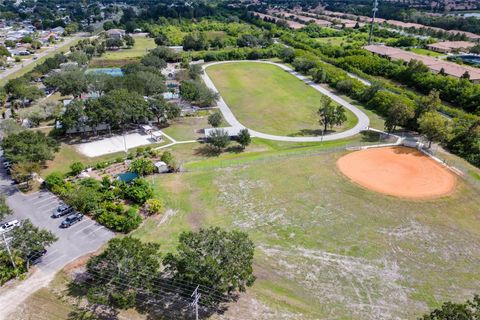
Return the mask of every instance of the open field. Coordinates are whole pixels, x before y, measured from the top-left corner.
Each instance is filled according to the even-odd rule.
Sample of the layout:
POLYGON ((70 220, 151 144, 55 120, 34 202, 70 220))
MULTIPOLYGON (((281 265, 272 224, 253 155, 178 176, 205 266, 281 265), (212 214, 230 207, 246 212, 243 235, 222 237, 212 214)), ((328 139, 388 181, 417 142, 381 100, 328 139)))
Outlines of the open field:
MULTIPOLYGON (((336 163, 347 151, 326 151, 359 140, 337 141, 326 144, 311 143, 295 144, 254 139, 254 144, 243 154, 226 153, 212 159, 195 152, 202 144, 177 145, 171 149, 178 158, 186 161, 186 172, 179 174, 159 175, 153 178, 155 196, 165 200, 168 209, 163 216, 149 218, 133 235, 145 241, 160 242, 163 253, 173 250, 180 232, 212 225, 247 231, 257 246, 254 268, 258 281, 222 316, 214 316, 215 319, 413 319, 446 300, 460 301, 473 296, 480 284, 480 214, 478 210, 479 185, 471 185, 459 178, 457 191, 450 196, 432 201, 409 201, 379 194, 357 186, 336 169, 336 163)), ((63 310, 65 303, 53 298, 44 306, 50 310, 63 310)), ((142 316, 127 310, 120 314, 130 319, 146 319, 142 316)), ((65 294, 57 288, 48 291, 55 293, 65 294)), ((22 309, 23 314, 34 311, 22 309)), ((44 294, 49 300, 52 294, 44 294)))
MULTIPOLYGON (((257 131, 271 134, 296 136, 321 135, 317 112, 322 94, 287 72, 274 65, 254 63, 229 63, 210 66, 205 70, 218 90, 239 121, 247 127, 257 131)), ((336 132, 351 128, 357 123, 357 119, 350 111, 346 110, 347 121, 342 127, 334 128, 336 132)))
POLYGON ((153 38, 148 38, 144 36, 134 36, 135 44, 132 48, 128 49, 120 49, 116 51, 108 51, 99 58, 93 59, 90 64, 91 67, 116 66, 120 62, 127 62, 141 57, 147 53, 147 51, 156 47, 156 45, 153 38))
POLYGON ((158 218, 147 221, 134 235, 144 240, 160 242, 164 251, 171 250, 179 233, 183 230, 212 225, 241 229, 249 233, 257 245, 255 269, 258 280, 246 296, 227 313, 227 319, 271 319, 288 318, 317 319, 321 318, 352 319, 412 319, 445 300, 462 300, 474 294, 480 284, 480 248, 477 244, 480 239, 478 203, 479 189, 460 180, 457 191, 452 196, 434 201, 409 201, 382 195, 362 188, 352 183, 335 168, 335 163, 345 152, 250 163, 234 167, 188 172, 181 175, 162 176, 155 180, 156 196, 165 199, 170 210, 167 221, 160 225, 158 218), (261 308, 248 308, 252 300, 261 308))

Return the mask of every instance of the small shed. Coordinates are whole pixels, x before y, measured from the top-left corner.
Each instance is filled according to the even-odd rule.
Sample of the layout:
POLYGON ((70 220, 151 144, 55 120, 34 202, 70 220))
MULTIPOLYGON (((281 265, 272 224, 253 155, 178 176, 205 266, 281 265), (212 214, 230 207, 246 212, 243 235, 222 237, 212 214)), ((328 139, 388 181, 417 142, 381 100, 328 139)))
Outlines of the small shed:
POLYGON ((149 125, 143 125, 140 127, 142 131, 146 134, 151 134, 153 130, 153 127, 149 125))
POLYGON ((153 131, 150 133, 152 138, 153 139, 158 142, 163 140, 163 136, 161 131, 153 131))
POLYGON ((154 164, 157 169, 158 172, 161 173, 165 173, 170 171, 170 170, 168 166, 165 162, 161 161, 159 161, 154 164))

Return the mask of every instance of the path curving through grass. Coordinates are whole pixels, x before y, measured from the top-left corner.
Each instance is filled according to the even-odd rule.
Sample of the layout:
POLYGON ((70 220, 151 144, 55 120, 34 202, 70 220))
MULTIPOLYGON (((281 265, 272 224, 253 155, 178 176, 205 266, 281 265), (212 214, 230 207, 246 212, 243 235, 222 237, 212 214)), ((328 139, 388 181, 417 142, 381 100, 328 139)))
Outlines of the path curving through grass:
MULTIPOLYGON (((217 81, 218 87, 223 88, 227 85, 238 85, 238 89, 233 89, 218 100, 218 105, 226 121, 233 127, 237 129, 248 128, 252 136, 277 141, 308 142, 329 141, 347 138, 355 135, 369 127, 369 119, 363 112, 353 105, 288 67, 278 63, 266 61, 224 61, 209 63, 203 66, 204 71, 210 67, 223 64, 245 63, 246 73, 240 76, 249 84, 240 83, 235 79, 226 79, 217 81), (322 137, 320 131, 314 130, 319 128, 316 112, 319 104, 314 99, 319 98, 318 92, 329 97, 337 103, 345 107, 350 118, 344 131, 327 134, 322 137), (248 110, 242 110, 238 119, 224 98, 234 105, 240 100, 240 105, 248 106, 248 110), (287 81, 291 74, 303 82, 294 82, 287 81), (279 70, 261 67, 259 63, 278 67, 279 70), (279 83, 280 89, 272 87, 271 83, 279 83), (289 110, 282 110, 282 106, 292 106, 289 110), (272 69, 274 74, 271 79, 267 78, 272 69), (309 85, 309 90, 305 90, 303 83, 309 85), (256 98, 260 108, 255 109, 256 98), (355 125, 352 120, 355 116, 358 120, 355 125), (292 117, 293 120, 285 121, 285 117, 292 117), (286 134, 282 132, 286 125, 287 129, 286 134), (302 135, 314 134, 316 136, 297 136, 302 135), (267 132, 262 130, 266 126, 267 132), (249 127, 252 122, 254 127, 249 127)), ((209 88, 221 94, 223 90, 216 87, 209 74, 210 70, 202 75, 204 81, 209 88)), ((244 72, 238 70, 234 73, 244 72)))

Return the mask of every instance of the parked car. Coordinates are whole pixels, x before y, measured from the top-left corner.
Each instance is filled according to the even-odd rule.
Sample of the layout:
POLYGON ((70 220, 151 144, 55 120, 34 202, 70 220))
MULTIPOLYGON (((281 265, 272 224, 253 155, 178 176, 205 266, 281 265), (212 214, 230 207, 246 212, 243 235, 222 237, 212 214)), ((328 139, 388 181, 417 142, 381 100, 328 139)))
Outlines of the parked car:
POLYGON ((0 226, 0 234, 6 232, 10 231, 11 230, 20 225, 19 221, 15 219, 5 223, 0 226))
POLYGON ((71 214, 61 223, 60 227, 63 228, 67 228, 80 221, 83 219, 83 214, 77 212, 72 214, 71 214))
POLYGON ((61 204, 56 210, 55 209, 52 215, 52 218, 58 218, 64 216, 73 212, 73 208, 72 207, 65 204, 61 204))
POLYGON ((30 264, 36 264, 41 262, 42 260, 42 258, 47 252, 46 248, 41 250, 33 251, 28 254, 26 259, 30 261, 30 264))

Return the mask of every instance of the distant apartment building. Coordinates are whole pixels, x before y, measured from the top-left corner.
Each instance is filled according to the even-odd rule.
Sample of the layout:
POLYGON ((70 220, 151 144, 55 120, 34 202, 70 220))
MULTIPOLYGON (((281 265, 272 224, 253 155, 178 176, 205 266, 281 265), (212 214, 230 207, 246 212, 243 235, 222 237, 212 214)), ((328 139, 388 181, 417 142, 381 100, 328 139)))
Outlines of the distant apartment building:
POLYGON ((431 57, 417 54, 397 48, 390 47, 382 45, 369 45, 364 47, 367 50, 378 55, 388 58, 395 61, 402 61, 407 63, 413 60, 419 61, 426 65, 432 73, 442 73, 453 77, 460 78, 467 74, 469 75, 469 80, 475 83, 480 83, 480 69, 472 67, 461 65, 431 57))
POLYGON ((398 3, 402 4, 407 5, 411 8, 426 9, 434 9, 442 11, 448 11, 467 10, 480 9, 480 0, 384 0, 384 2, 394 3, 398 3))
POLYGON ((472 42, 462 41, 447 41, 443 42, 440 42, 427 45, 427 49, 441 53, 463 52, 470 51, 468 50, 476 45, 476 44, 472 42))

